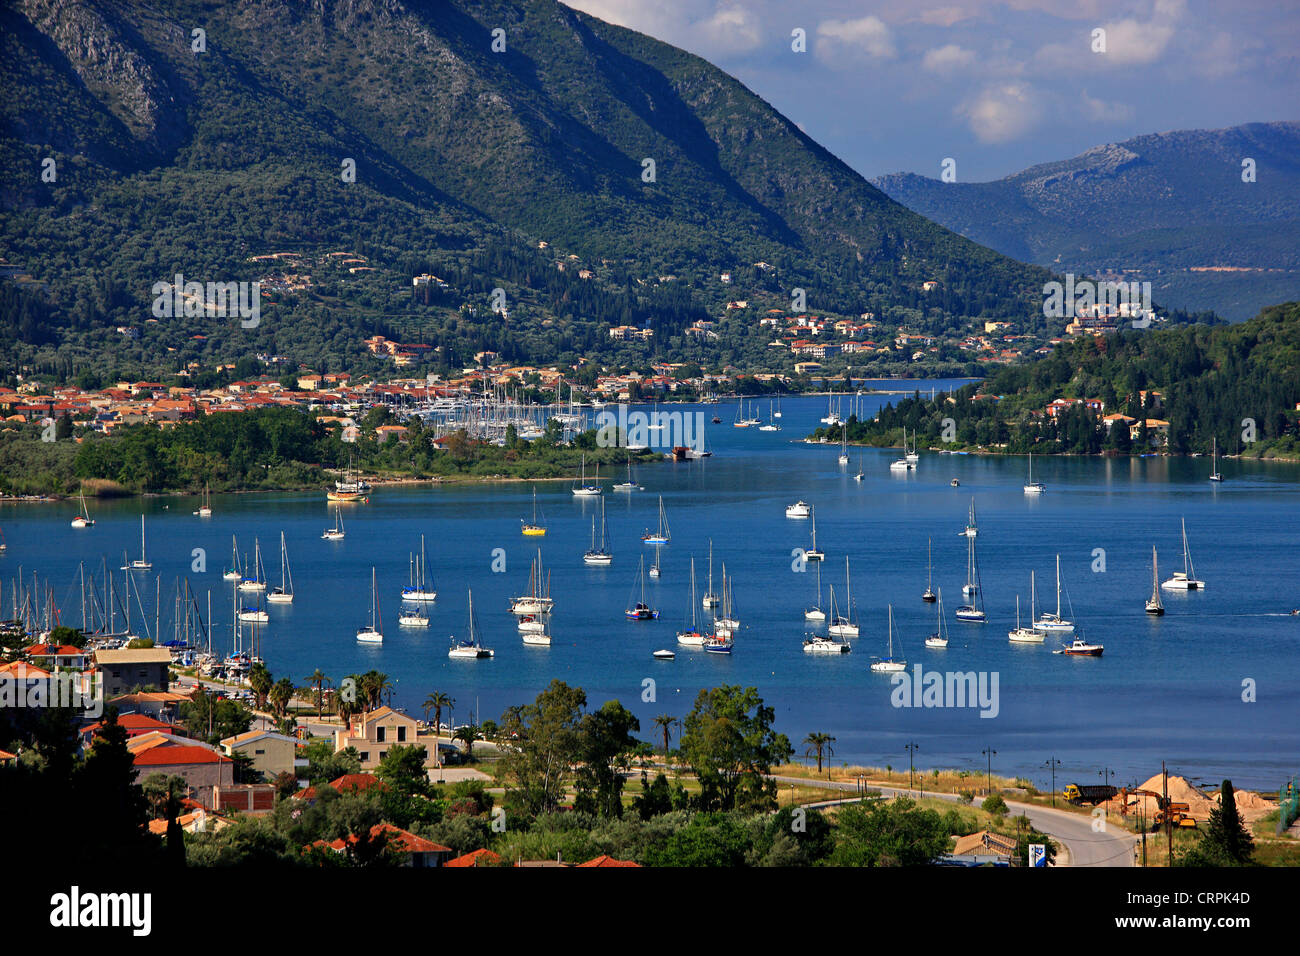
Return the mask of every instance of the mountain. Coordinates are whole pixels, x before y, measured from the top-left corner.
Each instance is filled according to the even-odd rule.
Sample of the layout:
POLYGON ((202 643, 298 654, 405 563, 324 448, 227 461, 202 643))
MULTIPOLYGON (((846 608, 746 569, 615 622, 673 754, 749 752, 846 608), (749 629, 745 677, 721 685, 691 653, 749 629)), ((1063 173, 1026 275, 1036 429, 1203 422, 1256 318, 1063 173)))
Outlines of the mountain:
POLYGON ((209 360, 241 354, 274 354, 336 367, 358 361, 361 339, 374 333, 439 346, 438 364, 464 364, 480 348, 523 361, 573 360, 589 353, 635 358, 635 346, 612 343, 605 329, 621 324, 655 328, 653 353, 759 364, 772 359, 755 308, 790 307, 794 288, 803 288, 810 312, 850 315, 871 310, 891 325, 960 329, 986 317, 1020 318, 1041 325, 1043 269, 1023 265, 937 226, 874 188, 736 80, 694 55, 547 0, 518 4, 465 0, 251 0, 232 5, 181 0, 162 6, 104 0, 21 0, 0 10, 0 84, 5 90, 0 151, 10 168, 28 171, 0 184, 0 253, 9 282, 0 282, 0 334, 21 362, 58 372, 209 360), (149 319, 153 285, 179 274, 200 281, 264 280, 264 320, 254 329, 210 318, 149 319), (681 331, 697 318, 717 318, 731 299, 754 301, 708 357, 681 331), (448 283, 413 292, 412 277, 427 271, 448 283), (506 294, 508 325, 492 300, 497 287, 506 294), (50 159, 57 178, 42 180, 50 159))
POLYGON ((1300 122, 1254 123, 1229 129, 1167 132, 1095 147, 1071 159, 1035 166, 991 183, 947 183, 905 172, 872 179, 872 183, 909 208, 972 239, 1015 258, 1082 275, 1121 274, 1153 283, 1153 298, 1167 306, 1188 309, 1212 309, 1233 320, 1251 317, 1265 305, 1298 297, 1300 289, 1300 122), (1255 182, 1242 182, 1244 158, 1255 160, 1255 182))

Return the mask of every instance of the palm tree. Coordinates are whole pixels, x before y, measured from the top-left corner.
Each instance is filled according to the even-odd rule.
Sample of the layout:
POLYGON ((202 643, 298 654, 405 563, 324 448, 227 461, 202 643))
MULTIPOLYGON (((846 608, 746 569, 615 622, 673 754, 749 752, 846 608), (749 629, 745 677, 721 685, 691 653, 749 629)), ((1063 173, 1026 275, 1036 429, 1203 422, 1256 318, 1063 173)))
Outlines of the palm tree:
POLYGON ((671 727, 676 719, 670 715, 663 714, 656 716, 653 720, 654 724, 662 733, 664 742, 665 770, 667 770, 669 761, 669 738, 671 727))
POLYGON ((822 773, 823 756, 833 756, 834 752, 830 746, 837 738, 824 733, 814 732, 808 735, 803 742, 809 747, 805 752, 805 756, 811 755, 815 752, 817 763, 817 773, 822 773))
POLYGON ((443 692, 435 691, 426 698, 423 707, 427 724, 430 710, 434 713, 434 722, 433 726, 435 738, 439 735, 441 727, 441 712, 444 707, 450 710, 454 705, 455 701, 443 692))
POLYGON ((248 678, 250 686, 254 693, 256 708, 260 710, 265 708, 268 695, 274 683, 271 673, 264 663, 254 663, 250 669, 248 678))
POLYGON ((467 760, 472 758, 472 751, 474 742, 483 739, 481 734, 476 726, 472 725, 466 725, 456 730, 453 739, 463 742, 466 747, 466 754, 467 760))
POLYGON ((323 698, 322 687, 328 680, 327 676, 317 667, 307 679, 308 686, 315 686, 316 690, 316 699, 318 710, 318 721, 320 720, 323 707, 323 698))

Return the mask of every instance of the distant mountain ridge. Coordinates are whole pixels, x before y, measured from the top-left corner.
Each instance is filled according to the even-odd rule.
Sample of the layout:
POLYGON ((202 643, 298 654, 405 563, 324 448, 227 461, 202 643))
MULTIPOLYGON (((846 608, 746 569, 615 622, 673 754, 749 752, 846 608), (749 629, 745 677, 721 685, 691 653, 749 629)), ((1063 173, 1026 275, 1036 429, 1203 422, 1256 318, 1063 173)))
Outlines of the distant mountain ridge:
POLYGON ((1096 146, 1070 159, 1038 165, 990 183, 949 183, 905 172, 878 177, 871 182, 900 202, 947 227, 1015 258, 1075 273, 1125 273, 1152 281, 1155 297, 1165 305, 1193 309, 1212 308, 1232 320, 1254 316, 1263 306, 1300 296, 1300 122, 1253 123, 1222 130, 1189 130, 1139 136, 1123 142, 1096 146), (1255 182, 1242 182, 1243 159, 1254 159, 1255 182))

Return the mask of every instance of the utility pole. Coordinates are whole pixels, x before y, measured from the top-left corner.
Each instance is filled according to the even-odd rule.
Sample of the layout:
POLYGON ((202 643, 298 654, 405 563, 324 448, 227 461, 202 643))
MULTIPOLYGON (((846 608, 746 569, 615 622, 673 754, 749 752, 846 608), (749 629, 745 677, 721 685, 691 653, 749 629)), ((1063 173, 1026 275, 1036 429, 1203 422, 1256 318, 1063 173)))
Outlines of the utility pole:
POLYGON ((1169 803, 1168 798, 1168 776, 1166 764, 1162 761, 1163 798, 1164 802, 1162 809, 1165 827, 1168 852, 1168 867, 1173 868, 1172 837, 1170 815, 1168 808, 1169 803))
POLYGON ((981 753, 988 758, 987 780, 988 784, 987 791, 987 795, 992 795, 991 772, 991 759, 997 752, 991 748, 985 748, 981 753))
POLYGON ((1052 806, 1055 807, 1056 794, 1055 773, 1056 769, 1061 763, 1058 758, 1053 757, 1049 758, 1045 765, 1051 768, 1051 774, 1052 806))
MULTIPOLYGON (((1109 778, 1116 772, 1109 768, 1104 768, 1099 772, 1099 776, 1102 776, 1105 784, 1109 786, 1109 778)), ((1106 809, 1104 805, 1108 800, 1103 802, 1103 807, 1104 819, 1108 816, 1106 809)))
POLYGON ((908 742, 905 747, 909 754, 909 789, 913 789, 914 769, 913 759, 915 751, 919 750, 919 745, 913 742, 908 742))

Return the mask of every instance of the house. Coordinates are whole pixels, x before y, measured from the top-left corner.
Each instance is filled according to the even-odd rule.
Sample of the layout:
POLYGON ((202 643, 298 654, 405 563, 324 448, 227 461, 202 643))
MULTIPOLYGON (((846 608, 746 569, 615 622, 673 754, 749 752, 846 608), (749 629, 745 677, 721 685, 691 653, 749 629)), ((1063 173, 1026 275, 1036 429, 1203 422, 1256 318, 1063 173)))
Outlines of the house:
POLYGON ((55 670, 62 668, 80 671, 84 669, 90 655, 86 651, 71 645, 58 645, 45 643, 31 645, 23 649, 24 655, 33 661, 55 670))
POLYGON ((998 863, 1008 863, 1015 852, 1016 842, 1014 838, 984 830, 973 834, 957 838, 951 856, 957 858, 972 858, 974 862, 998 863))
MULTIPOLYGON (((372 789, 385 790, 388 786, 375 775, 364 773, 342 775, 331 782, 327 785, 340 794, 347 793, 362 792, 372 789)), ((318 795, 317 787, 308 787, 293 794, 293 799, 311 801, 315 800, 318 795)))
POLYGON ((426 759, 428 759, 427 742, 419 739, 417 722, 410 717, 386 706, 361 714, 349 728, 335 730, 335 752, 354 747, 359 751, 362 770, 372 770, 378 767, 389 747, 396 745, 406 746, 419 744, 426 747, 426 759))
POLYGON ((473 867, 499 865, 503 859, 500 855, 490 850, 482 848, 444 862, 443 867, 473 867))
POLYGON ((577 868, 604 868, 627 867, 639 868, 641 865, 633 861, 626 861, 616 859, 607 855, 601 855, 586 862, 579 864, 577 868))
POLYGON ((306 766, 306 760, 297 757, 299 741, 293 737, 269 731, 252 730, 245 733, 221 739, 220 746, 226 755, 232 757, 238 752, 251 758, 253 770, 261 773, 269 782, 281 773, 294 773, 297 767, 306 766))
POLYGON ((182 777, 199 802, 206 806, 211 806, 213 788, 234 784, 234 762, 211 747, 190 739, 154 731, 127 740, 127 748, 132 756, 138 782, 157 772, 182 777))
MULTIPOLYGON (((184 732, 173 725, 143 714, 120 714, 116 721, 125 730, 128 740, 145 734, 158 732, 175 736, 185 736, 184 732)), ((82 728, 79 732, 84 747, 89 747, 95 737, 104 726, 104 721, 99 721, 82 728)))
MULTIPOLYGON (((406 867, 429 868, 442 866, 454 853, 452 849, 418 836, 387 823, 379 823, 370 828, 369 835, 372 840, 382 836, 390 852, 396 852, 402 859, 401 865, 406 867)), ((325 849, 340 853, 345 852, 349 845, 355 846, 361 841, 356 834, 351 834, 345 839, 337 839, 333 841, 317 841, 309 846, 314 848, 325 849)))
MULTIPOLYGON (((187 833, 196 833, 217 832, 231 825, 231 821, 226 818, 214 813, 210 813, 201 807, 178 816, 177 820, 183 831, 187 833)), ((149 821, 148 828, 151 833, 158 836, 165 836, 167 832, 168 821, 164 818, 149 821)))
POLYGON ((160 692, 142 692, 118 695, 110 698, 107 703, 117 707, 120 713, 140 713, 168 723, 175 720, 180 705, 191 701, 188 695, 166 691, 160 692))
POLYGON ((100 675, 105 696, 111 697, 140 688, 154 688, 166 690, 169 682, 168 675, 172 654, 165 648, 110 649, 93 652, 94 665, 100 675))
MULTIPOLYGON (((1150 446, 1154 448, 1162 447, 1168 443, 1169 422, 1164 420, 1148 418, 1145 422, 1150 446)), ((1130 441, 1139 441, 1141 430, 1141 421, 1134 421, 1130 426, 1130 441)))

